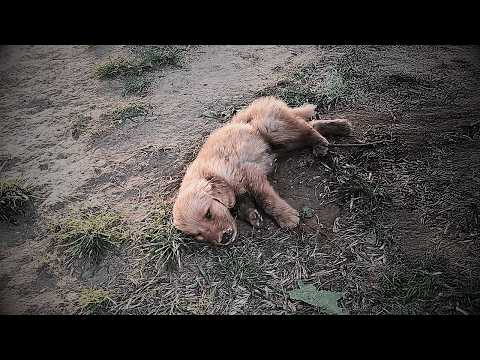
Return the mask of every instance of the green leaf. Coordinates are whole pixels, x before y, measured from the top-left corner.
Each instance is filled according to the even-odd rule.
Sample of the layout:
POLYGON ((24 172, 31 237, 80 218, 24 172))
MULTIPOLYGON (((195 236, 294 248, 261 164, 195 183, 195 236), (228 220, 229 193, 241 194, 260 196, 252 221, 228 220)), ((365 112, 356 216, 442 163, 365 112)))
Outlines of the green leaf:
POLYGON ((301 211, 301 216, 306 219, 311 218, 314 216, 314 210, 308 207, 303 207, 301 211))
POLYGON ((334 292, 322 290, 317 290, 313 284, 305 285, 301 284, 299 289, 296 289, 289 292, 290 299, 302 301, 308 304, 318 307, 323 311, 328 314, 336 314, 340 315, 347 314, 347 312, 339 307, 337 303, 340 298, 343 297, 344 293, 338 292, 334 292))

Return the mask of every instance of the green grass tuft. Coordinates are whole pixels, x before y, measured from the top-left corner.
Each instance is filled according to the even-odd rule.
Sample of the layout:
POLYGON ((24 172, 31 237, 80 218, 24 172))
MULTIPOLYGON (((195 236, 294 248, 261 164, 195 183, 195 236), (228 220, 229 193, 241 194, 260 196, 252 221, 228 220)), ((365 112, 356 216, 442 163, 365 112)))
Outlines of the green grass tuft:
POLYGON ((125 229, 121 225, 120 217, 113 212, 103 211, 98 213, 83 215, 78 218, 71 216, 59 223, 55 225, 56 237, 60 242, 66 256, 67 265, 71 265, 77 260, 86 260, 97 264, 107 252, 119 246, 126 237, 125 229))
POLYGON ((141 47, 137 50, 136 55, 131 58, 119 57, 114 59, 110 59, 106 62, 97 66, 94 70, 94 76, 101 80, 122 78, 124 86, 124 95, 141 94, 148 88, 150 82, 145 76, 146 73, 165 67, 178 67, 182 66, 183 55, 182 50, 176 47, 166 46, 149 46, 145 47, 141 47))
POLYGON ((123 82, 124 87, 123 94, 124 95, 139 95, 144 93, 148 87, 150 83, 150 81, 143 76, 128 75, 124 77, 123 82))
POLYGON ((306 65, 273 86, 268 87, 257 92, 257 96, 277 96, 289 105, 294 107, 309 103, 317 105, 317 110, 324 112, 335 111, 340 106, 346 106, 362 100, 365 95, 361 90, 352 85, 358 71, 353 64, 353 54, 349 53, 340 58, 339 61, 325 70, 323 65, 313 63, 306 65))
POLYGON ((115 59, 111 59, 104 63, 97 66, 94 71, 95 76, 100 79, 113 79, 123 75, 141 75, 141 69, 135 61, 126 59, 121 57, 115 59))
POLYGON ((157 67, 172 66, 180 66, 182 61, 182 54, 180 50, 176 48, 170 47, 157 47, 147 47, 140 51, 140 64, 143 70, 149 69, 157 67))
POLYGON ((184 235, 173 226, 172 219, 171 209, 169 205, 162 203, 151 214, 147 220, 145 225, 141 228, 140 233, 143 241, 142 248, 148 252, 149 261, 155 262, 155 267, 159 270, 164 267, 169 267, 176 266, 181 267, 181 250, 187 247, 184 235))
POLYGON ((20 179, 11 179, 9 180, 0 180, 0 221, 15 222, 15 217, 19 215, 24 215, 27 208, 32 203, 33 197, 33 188, 20 179))
POLYGON ((344 78, 338 70, 334 68, 328 74, 325 81, 324 86, 320 94, 320 95, 324 100, 325 105, 335 104, 342 99, 346 97, 347 93, 347 86, 346 82, 344 78))

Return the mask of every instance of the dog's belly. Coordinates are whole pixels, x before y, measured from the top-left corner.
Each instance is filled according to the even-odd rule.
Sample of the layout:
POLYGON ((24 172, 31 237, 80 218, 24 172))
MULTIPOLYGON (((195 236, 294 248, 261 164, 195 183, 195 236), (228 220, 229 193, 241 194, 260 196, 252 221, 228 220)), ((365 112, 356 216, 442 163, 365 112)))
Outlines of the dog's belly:
POLYGON ((270 173, 273 167, 274 159, 275 157, 272 152, 270 147, 263 139, 259 137, 250 138, 243 141, 239 144, 238 163, 238 167, 241 167, 245 165, 256 165, 262 169, 266 174, 270 173))
MULTIPOLYGON (((210 160, 215 158, 224 164, 227 168, 236 169, 240 169, 245 165, 255 164, 265 171, 266 174, 270 172, 273 166, 274 156, 268 143, 263 139, 261 135, 255 132, 250 125, 244 124, 231 124, 217 130, 217 131, 210 136, 205 145, 205 148, 211 148, 214 152, 209 152, 210 160)), ((198 154, 202 157, 205 154, 198 154)))
MULTIPOLYGON (((238 155, 234 167, 240 174, 238 178, 243 178, 242 172, 248 167, 254 165, 257 169, 259 168, 266 175, 270 174, 273 169, 275 157, 271 150, 270 146, 259 136, 250 134, 249 137, 242 138, 238 143, 238 155)), ((237 189, 237 194, 240 195, 248 192, 241 181, 240 185, 237 189)))

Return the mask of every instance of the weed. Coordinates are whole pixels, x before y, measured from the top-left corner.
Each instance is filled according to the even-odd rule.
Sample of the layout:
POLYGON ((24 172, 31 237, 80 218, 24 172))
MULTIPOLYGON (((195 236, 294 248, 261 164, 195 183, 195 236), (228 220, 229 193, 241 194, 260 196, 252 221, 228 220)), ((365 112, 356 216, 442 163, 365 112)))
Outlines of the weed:
POLYGON ((150 215, 146 221, 146 224, 140 229, 140 233, 143 243, 141 247, 148 252, 149 261, 154 262, 158 272, 165 266, 172 266, 177 265, 181 268, 181 250, 187 246, 185 242, 184 235, 175 228, 171 220, 171 207, 167 204, 161 203, 150 215))
POLYGON ((94 313, 104 308, 107 304, 112 302, 107 291, 103 289, 86 288, 81 290, 78 302, 81 309, 81 312, 94 313))
POLYGON ((141 116, 146 116, 149 111, 147 105, 139 102, 137 102, 126 105, 122 105, 106 113, 101 114, 99 118, 100 122, 92 124, 91 128, 89 132, 91 137, 99 137, 104 136, 114 129, 119 128, 125 124, 130 120, 134 119, 141 116))
POLYGON ((340 72, 334 68, 328 73, 320 96, 324 99, 324 103, 327 105, 334 103, 336 107, 337 102, 344 98, 347 93, 347 86, 346 82, 340 72))
POLYGON ((161 47, 153 46, 151 47, 145 47, 141 49, 139 54, 140 60, 140 65, 143 71, 146 71, 146 69, 152 69, 156 67, 173 66, 180 66, 182 61, 182 57, 181 50, 177 48, 171 47, 161 47))
POLYGON ((131 75, 129 76, 137 75, 141 75, 142 72, 141 69, 136 62, 121 57, 115 59, 111 59, 104 63, 97 66, 94 71, 95 76, 100 79, 113 79, 123 75, 131 75))
POLYGON ((0 220, 3 221, 15 223, 15 217, 19 215, 24 215, 28 206, 32 204, 33 198, 33 190, 31 186, 26 184, 24 180, 18 179, 12 179, 8 180, 0 180, 0 220))
POLYGON ((114 59, 110 59, 106 62, 97 66, 94 70, 94 76, 100 80, 122 78, 124 86, 124 95, 139 94, 143 93, 148 87, 151 82, 145 77, 145 73, 169 66, 180 67, 182 64, 182 49, 176 47, 166 46, 148 46, 146 47, 139 47, 135 55, 131 58, 119 57, 114 59))
POLYGON ((293 107, 300 106, 306 103, 316 103, 317 96, 316 93, 301 83, 291 80, 286 81, 282 81, 273 86, 265 88, 261 90, 256 93, 257 96, 274 96, 279 98, 286 102, 288 105, 293 107))
POLYGON ((119 246, 126 237, 125 229, 120 226, 120 218, 116 213, 105 211, 96 213, 83 215, 77 217, 71 216, 55 225, 55 237, 60 241, 60 245, 64 250, 67 261, 67 265, 72 265, 75 260, 87 260, 97 264, 107 252, 119 246))
POLYGON ((119 107, 108 113, 102 115, 101 117, 103 120, 107 119, 111 121, 114 126, 120 126, 124 124, 128 120, 139 116, 143 116, 148 114, 148 110, 147 110, 145 105, 141 103, 131 103, 131 104, 124 106, 119 107))
POLYGON ((141 76, 127 75, 129 76, 125 76, 123 80, 124 88, 123 94, 126 95, 136 95, 143 94, 149 86, 150 82, 149 80, 144 77, 146 76, 141 76))

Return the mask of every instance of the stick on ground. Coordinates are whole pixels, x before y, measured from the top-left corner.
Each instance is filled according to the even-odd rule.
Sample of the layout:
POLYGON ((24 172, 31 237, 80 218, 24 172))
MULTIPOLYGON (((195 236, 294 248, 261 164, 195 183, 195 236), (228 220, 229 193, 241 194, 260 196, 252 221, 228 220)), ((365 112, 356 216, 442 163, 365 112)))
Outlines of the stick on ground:
POLYGON ((327 146, 332 147, 361 147, 374 146, 386 143, 390 143, 394 141, 396 139, 391 139, 393 140, 385 140, 373 142, 363 143, 331 143, 327 146))

